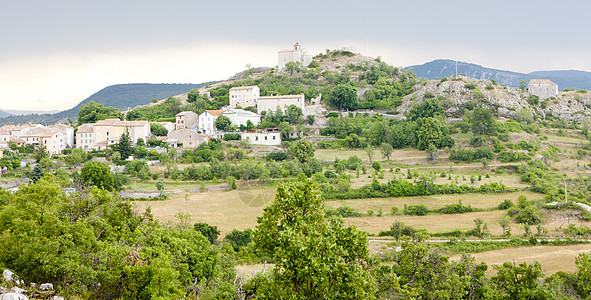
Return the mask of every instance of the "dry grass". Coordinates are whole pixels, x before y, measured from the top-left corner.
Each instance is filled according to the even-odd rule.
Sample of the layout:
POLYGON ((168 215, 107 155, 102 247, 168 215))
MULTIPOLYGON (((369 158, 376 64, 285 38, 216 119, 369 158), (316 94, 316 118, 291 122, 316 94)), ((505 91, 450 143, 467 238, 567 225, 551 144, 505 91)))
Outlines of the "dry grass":
MULTIPOLYGON (((498 223, 500 219, 504 217, 504 211, 486 211, 480 212, 461 214, 437 215, 417 216, 395 215, 382 216, 346 218, 345 225, 354 225, 359 229, 373 234, 377 234, 381 231, 387 230, 395 221, 399 221, 416 228, 425 229, 430 232, 434 233, 447 232, 458 229, 464 231, 474 228, 474 219, 479 218, 487 223, 491 234, 498 235, 502 235, 502 229, 498 223)), ((518 224, 512 224, 513 233, 519 232, 518 224)))
MULTIPOLYGON (((529 247, 509 248, 472 254, 477 263, 483 261, 489 265, 501 265, 505 262, 509 262, 517 264, 524 262, 531 264, 536 261, 540 263, 546 276, 553 274, 559 271, 572 272, 576 271, 575 259, 579 254, 591 251, 591 244, 582 244, 580 245, 558 246, 541 246, 529 247)), ((494 268, 490 267, 487 271, 488 276, 496 273, 494 268)), ((455 256, 451 259, 456 259, 460 256, 455 256)))
POLYGON ((495 207, 503 201, 509 199, 515 203, 519 195, 523 195, 527 196, 528 200, 533 200, 542 199, 545 195, 527 191, 522 192, 487 194, 471 194, 449 195, 439 195, 425 196, 407 197, 385 198, 377 198, 327 201, 326 205, 332 207, 348 206, 353 208, 360 212, 364 213, 370 209, 376 212, 381 208, 385 215, 389 213, 392 207, 396 207, 402 210, 405 204, 424 204, 430 209, 440 208, 446 205, 454 204, 461 200, 463 205, 470 205, 475 208, 487 209, 495 207))
POLYGON ((158 220, 177 222, 176 216, 179 212, 191 214, 191 223, 202 222, 217 226, 221 233, 221 238, 234 229, 242 230, 248 228, 253 228, 257 225, 256 221, 258 217, 262 215, 264 207, 271 203, 274 197, 275 189, 271 188, 258 189, 235 191, 217 191, 201 193, 189 193, 186 200, 184 194, 171 195, 168 200, 162 201, 139 201, 135 202, 134 207, 138 212, 142 212, 150 205, 153 214, 158 220))
POLYGON ((245 281, 249 279, 254 277, 256 274, 261 273, 267 273, 273 270, 273 269, 275 265, 273 264, 253 264, 251 265, 237 265, 235 266, 236 272, 239 277, 245 281))

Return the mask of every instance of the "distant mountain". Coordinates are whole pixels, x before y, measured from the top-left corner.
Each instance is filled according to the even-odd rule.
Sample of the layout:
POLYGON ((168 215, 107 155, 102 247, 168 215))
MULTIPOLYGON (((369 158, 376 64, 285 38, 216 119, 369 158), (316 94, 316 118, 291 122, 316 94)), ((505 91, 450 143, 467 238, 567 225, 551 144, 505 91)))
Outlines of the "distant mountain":
POLYGON ((12 115, 11 113, 1 110, 0 111, 0 118, 4 118, 12 115))
POLYGON ((52 114, 60 112, 60 110, 6 110, 4 111, 13 115, 22 115, 41 114, 52 114))
MULTIPOLYGON (((567 89, 584 89, 591 90, 591 72, 573 70, 561 71, 540 71, 528 73, 528 74, 496 69, 488 68, 475 64, 457 61, 457 74, 464 74, 471 78, 482 79, 495 80, 501 84, 509 86, 518 87, 520 79, 528 81, 535 78, 548 79, 556 83, 560 90, 567 89)), ((439 59, 420 65, 416 65, 404 68, 412 71, 420 78, 432 79, 445 77, 456 74, 456 61, 450 60, 439 59)))
POLYGON ((162 99, 186 93, 193 89, 203 87, 207 83, 195 84, 152 84, 139 83, 135 84, 125 84, 109 86, 93 94, 71 109, 52 114, 35 114, 24 116, 11 116, 0 119, 0 125, 5 124, 14 124, 35 123, 50 124, 67 121, 69 117, 70 119, 75 120, 80 109, 83 104, 93 101, 102 103, 106 106, 111 106, 123 110, 150 103, 152 99, 162 99))

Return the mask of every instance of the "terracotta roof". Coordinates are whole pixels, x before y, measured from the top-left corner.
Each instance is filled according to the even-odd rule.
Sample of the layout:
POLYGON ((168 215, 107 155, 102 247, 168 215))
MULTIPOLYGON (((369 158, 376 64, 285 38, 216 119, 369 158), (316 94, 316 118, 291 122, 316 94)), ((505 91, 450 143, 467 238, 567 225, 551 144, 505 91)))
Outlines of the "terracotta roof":
POLYGON ((204 110, 210 114, 218 116, 224 111, 221 110, 204 110))
POLYGON ((0 128, 0 135, 9 135, 10 133, 9 132, 4 130, 5 129, 0 128))
POLYGON ((230 88, 230 91, 235 90, 248 89, 258 87, 256 86, 243 86, 239 87, 234 87, 230 88))
POLYGON ((1 127, 3 129, 7 131, 10 131, 14 126, 15 128, 15 125, 9 124, 10 125, 5 125, 1 127))
POLYGON ((547 84, 556 85, 555 83, 547 79, 531 79, 529 82, 529 84, 547 84))
POLYGON ((102 120, 98 121, 93 125, 98 126, 113 126, 132 127, 139 127, 149 123, 146 121, 124 121, 117 119, 105 119, 107 120, 102 120))
POLYGON ((25 141, 15 136, 10 136, 9 141, 12 142, 19 144, 21 143, 25 143, 25 141))
POLYGON ((178 116, 182 116, 192 114, 196 114, 195 112, 191 111, 185 111, 181 112, 175 115, 178 116))
POLYGON ((78 133, 92 133, 93 131, 93 127, 95 127, 91 124, 84 124, 80 126, 79 125, 77 132, 78 133))

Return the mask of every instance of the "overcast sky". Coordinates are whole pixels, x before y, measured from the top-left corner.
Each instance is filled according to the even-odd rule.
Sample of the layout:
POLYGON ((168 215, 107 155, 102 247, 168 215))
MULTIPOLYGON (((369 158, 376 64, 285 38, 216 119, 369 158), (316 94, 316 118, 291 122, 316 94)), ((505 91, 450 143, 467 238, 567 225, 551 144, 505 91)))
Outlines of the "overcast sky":
POLYGON ((60 110, 69 108, 108 85, 126 83, 195 83, 223 79, 243 70, 248 63, 258 66, 276 66, 278 50, 291 47, 297 41, 313 55, 328 49, 353 46, 365 55, 382 57, 387 63, 397 66, 420 64, 439 58, 455 59, 494 68, 523 72, 572 69, 591 71, 591 26, 588 21, 591 4, 586 1, 518 1, 439 0, 383 1, 285 1, 207 1, 128 1, 0 0, 0 109, 60 110))

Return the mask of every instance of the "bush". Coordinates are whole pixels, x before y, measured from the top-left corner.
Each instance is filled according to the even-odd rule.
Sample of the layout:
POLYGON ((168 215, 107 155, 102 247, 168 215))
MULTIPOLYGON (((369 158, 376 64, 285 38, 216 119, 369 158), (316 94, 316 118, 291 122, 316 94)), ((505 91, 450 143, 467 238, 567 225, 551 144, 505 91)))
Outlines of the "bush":
POLYGON ((223 140, 226 141, 235 140, 239 140, 241 139, 241 135, 237 133, 226 133, 225 135, 224 133, 223 140))
POLYGON ((437 210, 439 213, 446 214, 458 214, 471 212, 476 211, 470 206, 463 206, 461 202, 461 200, 459 200, 457 204, 453 204, 444 206, 444 207, 437 210))
POLYGON ((237 230, 235 229, 225 236, 224 241, 228 242, 233 248, 236 252, 237 251, 242 247, 246 246, 251 243, 251 238, 253 233, 253 229, 248 228, 243 231, 237 230))
POLYGON ((353 208, 346 206, 342 206, 335 209, 326 208, 325 211, 325 215, 327 218, 331 216, 350 217, 360 217, 361 215, 360 213, 356 212, 353 208))
POLYGON ((422 204, 414 205, 408 205, 407 207, 406 203, 403 212, 406 215, 423 216, 428 214, 429 210, 426 206, 422 204))
POLYGON ((281 161, 286 159, 287 158, 287 154, 285 152, 279 151, 277 152, 272 152, 267 154, 266 159, 268 160, 281 161))
POLYGON ((507 199, 505 200, 496 207, 501 210, 505 210, 510 208, 514 206, 514 203, 510 200, 507 199))

